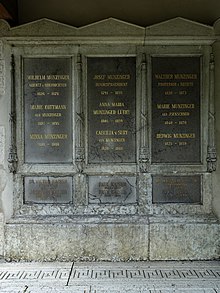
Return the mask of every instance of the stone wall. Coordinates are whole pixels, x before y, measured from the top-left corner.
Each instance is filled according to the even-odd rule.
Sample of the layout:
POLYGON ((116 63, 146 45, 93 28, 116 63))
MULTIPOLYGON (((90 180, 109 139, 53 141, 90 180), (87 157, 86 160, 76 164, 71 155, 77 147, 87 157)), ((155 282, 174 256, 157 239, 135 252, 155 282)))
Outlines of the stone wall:
MULTIPOLYGON (((218 155, 220 150, 219 125, 219 86, 220 66, 219 43, 215 44, 218 34, 218 29, 181 18, 174 19, 145 28, 111 18, 79 29, 45 19, 11 29, 3 20, 0 24, 0 32, 2 40, 2 54, 0 50, 0 104, 0 153, 0 253, 10 260, 59 261, 86 260, 126 261, 133 260, 163 260, 216 259, 220 256, 219 222, 216 216, 220 217, 219 186, 219 161, 215 172, 216 157, 215 152, 215 130, 218 155), (179 150, 179 161, 172 161, 172 156, 177 158, 176 153, 169 153, 170 160, 153 161, 151 143, 152 117, 152 58, 159 56, 174 57, 169 65, 183 57, 193 57, 197 65, 196 79, 197 83, 196 92, 202 93, 198 105, 197 118, 201 116, 201 130, 196 135, 200 138, 195 147, 196 159, 190 153, 186 163, 179 150), (113 159, 111 153, 109 163, 97 151, 92 159, 88 144, 93 140, 89 136, 93 129, 88 122, 89 104, 88 73, 88 60, 92 57, 110 57, 115 69, 119 59, 125 61, 122 57, 137 59, 132 72, 133 86, 136 81, 136 92, 131 91, 130 102, 136 94, 136 101, 128 110, 136 115, 136 128, 132 125, 136 141, 136 150, 132 144, 127 148, 131 155, 127 162, 113 159), (62 162, 62 148, 58 153, 60 161, 51 162, 45 153, 46 160, 37 161, 32 151, 37 149, 27 147, 26 133, 33 117, 27 114, 32 104, 26 109, 25 97, 35 95, 30 86, 25 85, 24 71, 28 69, 27 63, 34 64, 32 72, 40 61, 43 68, 49 56, 55 62, 66 59, 72 70, 68 75, 72 82, 68 87, 70 91, 68 107, 72 107, 69 115, 74 135, 73 144, 69 151, 68 162, 62 162), (176 188, 181 180, 187 198, 183 198, 176 188), (60 194, 67 192, 67 197, 54 197, 54 193, 60 190, 60 194), (153 197, 153 192, 159 192, 161 196, 153 197), (28 148, 29 158, 24 159, 28 148), (58 182, 62 182, 62 188, 57 187, 58 182), (169 196, 163 199, 163 191, 169 196), (215 106, 214 103, 214 80, 215 84, 215 106), (104 192, 100 196, 98 187, 104 192), (39 188, 38 198, 35 186, 39 188), (40 58, 33 61, 27 58, 40 58), (9 168, 7 159, 10 153, 9 168), (48 194, 53 185, 53 192, 48 194), (214 45, 214 59, 212 52, 214 45), (197 79, 201 71, 201 78, 197 79), (14 109, 17 115, 13 116, 14 109)), ((96 88, 91 86, 91 97, 96 88)))

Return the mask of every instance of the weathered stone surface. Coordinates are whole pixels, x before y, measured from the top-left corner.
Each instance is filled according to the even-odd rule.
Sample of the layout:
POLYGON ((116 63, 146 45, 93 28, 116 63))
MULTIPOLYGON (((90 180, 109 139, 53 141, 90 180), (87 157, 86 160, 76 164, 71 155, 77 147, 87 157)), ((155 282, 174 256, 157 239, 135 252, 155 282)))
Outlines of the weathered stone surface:
POLYGON ((197 36, 202 36, 206 35, 211 36, 215 33, 213 33, 213 28, 210 26, 206 25, 186 19, 185 19, 181 17, 177 17, 172 19, 150 26, 146 28, 147 35, 158 35, 163 36, 167 35, 174 36, 186 35, 197 36))
POLYGON ((6 20, 1 19, 0 22, 0 35, 2 36, 7 35, 10 29, 10 27, 6 20))
POLYGON ((200 260, 211 259, 215 259, 219 258, 220 252, 220 240, 219 236, 220 230, 220 226, 215 222, 211 221, 191 222, 185 218, 180 220, 180 219, 169 221, 164 218, 163 220, 150 223, 150 231, 149 233, 151 241, 150 242, 150 259, 153 260, 193 260, 195 259, 200 260))
MULTIPOLYGON (((11 29, 5 22, 0 21, 0 35, 5 37, 0 56, 4 60, 0 61, 0 93, 6 92, 0 99, 3 103, 1 121, 5 131, 9 129, 8 112, 3 109, 10 109, 11 86, 10 54, 15 54, 15 76, 17 121, 16 126, 18 157, 18 173, 14 175, 12 181, 6 172, 7 167, 0 164, 0 213, 4 207, 3 213, 8 222, 5 226, 5 245, 3 236, 3 224, 0 234, 0 251, 5 246, 5 255, 8 259, 41 261, 50 260, 117 260, 178 259, 207 259, 219 257, 219 224, 214 221, 190 219, 190 215, 207 215, 211 212, 212 194, 212 174, 206 173, 206 151, 208 136, 214 130, 208 127, 209 96, 211 91, 209 87, 212 82, 209 72, 213 70, 213 62, 209 63, 210 45, 216 40, 213 28, 181 18, 177 18, 145 29, 113 19, 106 20, 80 28, 74 28, 45 19, 11 29), (203 84, 202 117, 202 162, 196 165, 153 165, 149 154, 151 125, 149 97, 151 96, 150 81, 151 64, 149 58, 152 54, 156 56, 172 55, 203 56, 202 80, 203 84), (74 75, 72 87, 72 103, 75 104, 76 99, 81 101, 73 110, 73 120, 77 116, 80 127, 74 122, 71 127, 75 128, 72 151, 77 153, 77 165, 73 159, 68 165, 30 164, 23 164, 24 146, 23 148, 24 128, 22 84, 20 69, 22 65, 21 56, 31 56, 39 58, 39 56, 71 56, 74 75), (94 56, 136 56, 137 100, 135 111, 137 118, 137 144, 136 151, 138 156, 140 151, 140 161, 127 164, 99 164, 88 164, 88 126, 86 122, 88 115, 86 93, 86 58, 94 56), (74 176, 76 195, 71 204, 32 204, 24 203, 24 187, 23 180, 24 176, 74 176), (178 176, 196 174, 201 176, 201 204, 168 203, 164 205, 152 202, 152 175, 178 176), (129 202, 114 201, 109 204, 96 202, 90 205, 88 176, 115 176, 128 176, 136 178, 136 200, 129 202), (175 220, 171 219, 171 215, 177 215, 175 220), (149 221, 150 214, 155 219, 149 221), (11 219, 13 212, 16 218, 11 219), (160 220, 161 215, 165 216, 160 220)), ((7 132, 7 140, 2 129, 3 144, 0 148, 0 156, 5 164, 10 136, 7 132)), ((217 178, 213 185, 219 186, 217 178)), ((219 32, 217 23, 214 31, 219 32)), ((216 198, 220 194, 216 188, 216 198)), ((216 74, 216 83, 220 74, 216 74)))
POLYGON ((0 164, 3 164, 4 159, 5 155, 5 128, 2 126, 0 126, 0 164))
POLYGON ((215 33, 216 35, 220 35, 220 19, 217 19, 215 23, 214 22, 214 27, 215 33))
POLYGON ((89 203, 94 204, 92 203, 99 204, 110 204, 108 203, 122 204, 137 203, 136 194, 136 177, 114 176, 89 176, 89 203))
POLYGON ((98 260, 111 261, 148 260, 192 260, 215 259, 219 258, 220 252, 220 240, 219 238, 220 228, 216 220, 212 218, 208 221, 203 219, 199 219, 175 218, 166 219, 164 218, 152 217, 149 224, 147 217, 106 217, 84 217, 72 217, 61 218, 59 222, 57 217, 46 217, 38 218, 34 220, 25 218, 18 223, 16 221, 6 224, 5 237, 5 255, 6 259, 18 260, 51 261, 63 261, 78 260, 83 261, 87 260, 92 261, 98 260))
POLYGON ((139 36, 140 37, 144 37, 144 35, 145 29, 142 27, 122 21, 118 19, 112 18, 108 18, 92 24, 84 26, 85 27, 80 28, 80 33, 83 35, 89 35, 98 36, 96 35, 105 36, 111 36, 116 35, 122 37, 120 36, 124 36, 128 37, 131 36, 135 37, 139 36))
POLYGON ((7 224, 6 227, 5 255, 7 259, 35 260, 36 261, 51 261, 58 260, 62 261, 69 260, 100 260, 113 261, 144 260, 148 260, 148 226, 146 221, 138 224, 138 220, 128 224, 129 219, 126 219, 124 223, 120 220, 120 223, 109 222, 100 222, 91 220, 91 223, 86 222, 82 223, 77 220, 73 223, 48 223, 49 217, 45 222, 48 224, 41 222, 33 224, 7 224))
POLYGON ((0 213, 0 255, 1 257, 4 253, 4 217, 2 213, 0 213))
POLYGON ((33 22, 26 24, 21 25, 17 27, 12 28, 10 32, 12 36, 18 36, 25 35, 26 32, 26 36, 39 36, 46 33, 47 32, 48 36, 58 36, 69 35, 73 35, 77 32, 77 28, 51 20, 50 20, 46 18, 42 18, 44 19, 37 20, 33 22), (31 25, 31 30, 30 28, 31 25))

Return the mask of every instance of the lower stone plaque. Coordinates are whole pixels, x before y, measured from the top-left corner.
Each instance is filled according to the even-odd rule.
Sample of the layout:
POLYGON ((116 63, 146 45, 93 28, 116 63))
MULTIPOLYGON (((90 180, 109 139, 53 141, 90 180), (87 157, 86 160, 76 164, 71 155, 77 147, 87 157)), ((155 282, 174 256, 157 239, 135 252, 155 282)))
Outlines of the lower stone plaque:
POLYGON ((153 194, 153 203, 176 203, 201 204, 201 176, 197 175, 189 176, 164 176, 152 176, 153 194))
POLYGON ((136 195, 136 177, 126 176, 89 176, 89 203, 92 204, 131 204, 137 202, 136 195))
POLYGON ((24 177, 24 183, 25 197, 24 199, 25 203, 59 203, 63 204, 72 203, 72 177, 34 177, 24 177))

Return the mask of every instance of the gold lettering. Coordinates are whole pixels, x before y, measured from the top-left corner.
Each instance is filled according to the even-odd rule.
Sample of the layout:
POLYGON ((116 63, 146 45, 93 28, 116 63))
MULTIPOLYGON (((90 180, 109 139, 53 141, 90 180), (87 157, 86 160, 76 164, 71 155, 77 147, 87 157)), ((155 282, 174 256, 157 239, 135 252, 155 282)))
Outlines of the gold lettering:
POLYGON ((106 75, 95 75, 93 79, 96 80, 101 80, 105 79, 106 75))
POLYGON ((179 139, 194 139, 195 137, 195 133, 178 133, 174 134, 168 133, 157 133, 156 136, 157 139, 172 139, 170 138, 179 139))
POLYGON ((115 80, 120 79, 130 79, 130 74, 123 74, 125 75, 121 74, 123 75, 119 74, 121 75, 109 75, 106 77, 110 80, 115 79, 115 80))
POLYGON ((42 87, 42 84, 40 83, 29 83, 29 87, 33 88, 36 87, 42 87))
POLYGON ((43 139, 43 135, 41 134, 30 134, 30 139, 33 140, 43 139))
POLYGON ((173 87, 171 86, 176 87, 177 85, 177 83, 175 82, 158 82, 158 86, 165 87, 173 87))
POLYGON ((155 78, 158 79, 173 79, 173 74, 155 74, 155 78))
POLYGON ((104 83, 104 82, 102 83, 96 83, 95 86, 98 87, 127 87, 128 83, 127 82, 123 83, 123 82, 116 83, 112 82, 114 83, 108 82, 104 83))
POLYGON ((63 140, 68 138, 68 135, 66 134, 44 134, 44 138, 47 139, 56 139, 63 140))
POLYGON ((174 74, 175 79, 197 79, 197 74, 187 74, 183 73, 185 74, 174 74))
POLYGON ((54 142, 50 145, 53 147, 59 147, 60 145, 60 143, 58 142, 54 142))
POLYGON ((93 110, 93 114, 96 115, 115 115, 116 114, 116 110, 93 110))
POLYGON ((45 96, 45 92, 37 92, 37 94, 36 92, 37 96, 45 96))
POLYGON ((66 110, 67 108, 67 106, 65 105, 45 105, 44 108, 46 110, 66 110))
POLYGON ((126 105, 124 103, 120 102, 114 102, 116 103, 112 102, 112 107, 123 107, 126 105))
POLYGON ((43 105, 32 105, 30 106, 31 110, 42 110, 43 109, 43 105))
POLYGON ((117 114, 120 115, 130 115, 130 110, 117 110, 117 114))
POLYGON ((117 143, 121 143, 126 141, 125 138, 106 138, 105 141, 107 143, 112 142, 117 143))
POLYGON ((172 104, 172 108, 175 109, 185 109, 183 108, 188 109, 194 109, 195 108, 195 104, 172 104))
POLYGON ((46 110, 66 110, 67 108, 67 106, 65 105, 32 105, 30 106, 31 110, 41 110, 45 109, 46 110))
POLYGON ((176 133, 178 134, 173 134, 173 137, 179 139, 184 139, 182 138, 187 139, 194 139, 195 137, 195 133, 176 133))
POLYGON ((46 76, 47 80, 69 80, 69 75, 48 75, 46 76))
POLYGON ((110 103, 106 102, 100 102, 99 105, 99 107, 110 107, 110 103))
POLYGON ((99 136, 109 136, 113 135, 111 136, 118 135, 128 135, 128 130, 96 130, 96 135, 99 136))
POLYGON ((42 113, 42 117, 60 117, 63 115, 60 113, 42 113))
POLYGON ((47 87, 67 87, 67 83, 45 83, 44 86, 47 87))
POLYGON ((188 112, 169 112, 169 116, 190 116, 190 113, 188 112))
POLYGON ((170 104, 157 104, 157 108, 160 109, 169 109, 170 108, 170 104))
POLYGON ((164 138, 168 139, 172 138, 172 134, 168 133, 157 133, 156 136, 157 139, 164 139, 164 138))
POLYGON ((30 80, 45 80, 46 78, 46 76, 44 75, 27 75, 27 79, 30 80))
POLYGON ((185 87, 191 87, 195 84, 192 82, 180 82, 180 86, 185 87))

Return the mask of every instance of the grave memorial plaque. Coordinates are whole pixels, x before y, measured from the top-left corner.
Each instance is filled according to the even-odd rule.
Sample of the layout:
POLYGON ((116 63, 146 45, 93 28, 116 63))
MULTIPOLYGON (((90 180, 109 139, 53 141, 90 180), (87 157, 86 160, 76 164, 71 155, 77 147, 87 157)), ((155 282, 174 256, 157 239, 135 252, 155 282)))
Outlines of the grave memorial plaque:
POLYGON ((152 152, 152 163, 200 163, 200 76, 200 57, 152 57, 152 152))
POLYGON ((136 203, 136 178, 129 176, 89 176, 89 204, 126 204, 136 203))
POLYGON ((135 125, 136 93, 136 59, 132 57, 92 57, 87 59, 87 85, 88 107, 88 157, 89 163, 111 162, 116 163, 132 163, 136 161, 135 125))
POLYGON ((24 110, 25 130, 24 140, 25 152, 25 162, 30 163, 67 163, 72 162, 72 118, 71 95, 71 58, 24 58, 23 63, 24 110))
POLYGON ((29 176, 31 177, 25 177, 24 180, 25 199, 25 203, 59 203, 63 204, 72 203, 72 177, 35 177, 29 176))
POLYGON ((152 177, 153 189, 153 203, 180 203, 197 204, 201 204, 201 178, 199 175, 189 176, 164 176, 156 175, 152 177))

